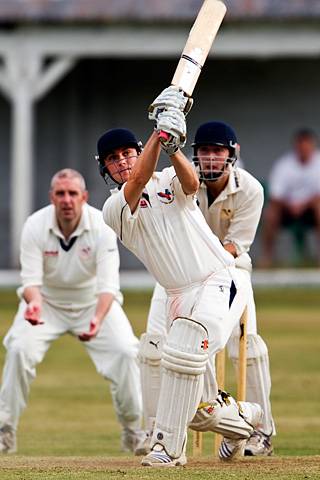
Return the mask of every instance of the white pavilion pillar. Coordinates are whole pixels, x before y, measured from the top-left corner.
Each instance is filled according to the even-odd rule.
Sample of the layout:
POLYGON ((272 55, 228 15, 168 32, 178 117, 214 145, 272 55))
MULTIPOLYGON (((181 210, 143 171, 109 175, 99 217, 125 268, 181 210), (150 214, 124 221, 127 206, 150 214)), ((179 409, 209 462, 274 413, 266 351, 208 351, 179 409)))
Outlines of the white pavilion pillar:
POLYGON ((11 228, 10 232, 11 242, 11 263, 15 268, 18 264, 19 248, 20 238, 22 227, 28 215, 32 212, 33 206, 33 193, 34 189, 33 172, 33 100, 27 85, 22 81, 12 99, 12 118, 11 141, 11 168, 10 181, 11 228))
POLYGON ((33 194, 35 186, 33 181, 34 175, 34 150, 33 146, 34 126, 34 102, 45 95, 74 65, 75 61, 71 57, 58 58, 42 71, 43 57, 32 52, 32 49, 25 50, 20 48, 13 48, 8 52, 3 66, 0 71, 0 88, 6 97, 10 100, 12 107, 11 152, 10 213, 11 267, 17 267, 19 263, 19 247, 22 228, 27 216, 33 211, 33 194))

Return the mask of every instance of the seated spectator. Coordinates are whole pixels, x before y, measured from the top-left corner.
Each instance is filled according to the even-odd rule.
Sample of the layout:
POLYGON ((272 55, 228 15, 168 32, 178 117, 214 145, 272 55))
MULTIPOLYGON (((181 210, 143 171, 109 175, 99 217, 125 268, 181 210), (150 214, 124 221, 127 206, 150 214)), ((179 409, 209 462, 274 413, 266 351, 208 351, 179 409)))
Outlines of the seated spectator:
MULTIPOLYGON (((316 135, 312 130, 304 128, 297 131, 293 137, 293 149, 277 160, 272 169, 269 182, 269 201, 264 213, 262 237, 263 247, 261 266, 266 267, 271 266, 274 260, 274 253, 278 232, 281 227, 290 227, 296 232, 302 231, 311 226, 315 229, 320 241, 320 153, 316 135)), ((320 248, 317 254, 317 263, 320 264, 320 248)))

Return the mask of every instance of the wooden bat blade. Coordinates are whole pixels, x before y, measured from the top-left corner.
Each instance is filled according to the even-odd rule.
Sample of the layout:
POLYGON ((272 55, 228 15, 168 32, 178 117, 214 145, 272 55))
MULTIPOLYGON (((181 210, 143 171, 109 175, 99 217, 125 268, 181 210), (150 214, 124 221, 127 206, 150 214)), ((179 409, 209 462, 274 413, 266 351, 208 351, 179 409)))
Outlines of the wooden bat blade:
POLYGON ((172 81, 172 85, 179 86, 187 95, 191 96, 209 52, 226 12, 226 6, 219 0, 205 0, 191 29, 186 43, 172 81))

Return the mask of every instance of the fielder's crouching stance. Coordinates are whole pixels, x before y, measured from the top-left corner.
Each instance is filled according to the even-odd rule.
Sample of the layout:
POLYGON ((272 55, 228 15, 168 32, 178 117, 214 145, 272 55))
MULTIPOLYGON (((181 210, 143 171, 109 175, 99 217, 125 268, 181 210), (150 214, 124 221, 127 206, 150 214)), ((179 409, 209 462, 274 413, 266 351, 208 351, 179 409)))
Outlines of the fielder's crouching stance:
POLYGON ((111 392, 116 413, 122 428, 122 449, 132 451, 141 439, 140 421, 141 417, 141 394, 139 386, 140 377, 137 356, 139 343, 122 308, 122 295, 119 288, 119 257, 116 235, 103 221, 100 211, 87 204, 88 195, 82 175, 73 169, 63 169, 52 177, 50 194, 51 204, 37 211, 28 218, 24 226, 21 243, 22 286, 19 290, 21 301, 13 324, 3 341, 7 351, 0 393, 0 453, 12 453, 16 451, 16 432, 20 416, 27 403, 30 386, 36 375, 36 367, 44 358, 52 342, 64 334, 69 333, 84 341, 84 345, 98 372, 105 378, 111 381, 111 392))
MULTIPOLYGON (((189 103, 181 91, 174 87, 168 87, 153 103, 149 117, 156 121, 156 131, 152 133, 143 151, 132 133, 123 129, 114 129, 105 133, 98 141, 98 157, 102 176, 107 180, 111 177, 119 186, 106 201, 103 210, 104 221, 115 230, 122 243, 140 259, 159 283, 165 288, 168 296, 168 335, 160 355, 161 339, 146 336, 141 355, 142 360, 155 366, 161 361, 162 377, 150 452, 142 460, 143 466, 167 466, 182 465, 186 463, 185 451, 188 425, 192 424, 195 428, 223 432, 225 444, 222 458, 232 458, 241 448, 244 441, 262 419, 262 408, 255 404, 243 403, 243 414, 236 403, 227 396, 219 395, 212 363, 209 359, 225 345, 246 303, 246 285, 235 270, 233 257, 221 245, 218 239, 211 231, 196 204, 194 196, 199 186, 199 180, 193 167, 178 148, 185 144, 186 130, 184 110, 189 103), (161 148, 169 155, 173 166, 160 172, 155 171, 161 148), (161 143, 158 134, 161 130, 168 133, 168 138, 161 143), (204 407, 199 402, 207 403, 204 407)), ((144 378, 144 387, 157 388, 157 380, 153 383, 144 378)), ((153 402, 151 390, 149 399, 153 402)))

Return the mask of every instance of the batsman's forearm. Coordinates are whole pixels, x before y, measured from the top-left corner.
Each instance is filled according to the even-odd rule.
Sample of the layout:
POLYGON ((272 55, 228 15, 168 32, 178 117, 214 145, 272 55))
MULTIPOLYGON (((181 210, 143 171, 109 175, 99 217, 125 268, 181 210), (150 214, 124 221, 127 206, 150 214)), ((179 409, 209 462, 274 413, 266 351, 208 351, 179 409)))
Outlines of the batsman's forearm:
POLYGON ((134 166, 132 170, 131 176, 128 183, 132 180, 138 184, 144 187, 151 177, 155 170, 157 165, 160 154, 160 141, 158 135, 158 133, 154 131, 146 143, 143 150, 134 166))
POLYGON ((179 149, 175 154, 171 155, 170 158, 175 169, 175 171, 180 182, 183 190, 185 194, 190 195, 194 194, 198 191, 199 187, 199 180, 196 172, 193 166, 179 149))
POLYGON ((125 185, 124 190, 124 195, 132 213, 135 211, 139 202, 142 191, 154 172, 159 159, 161 147, 160 146, 160 141, 156 132, 153 132, 146 144, 142 152, 138 158, 133 168, 129 179, 125 185))

